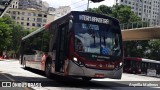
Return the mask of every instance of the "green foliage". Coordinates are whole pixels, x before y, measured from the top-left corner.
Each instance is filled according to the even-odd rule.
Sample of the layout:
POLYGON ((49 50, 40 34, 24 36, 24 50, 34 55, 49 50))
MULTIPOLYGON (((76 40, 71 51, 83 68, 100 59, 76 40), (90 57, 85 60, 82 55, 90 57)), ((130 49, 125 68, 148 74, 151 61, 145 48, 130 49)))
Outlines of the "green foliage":
POLYGON ((149 57, 145 54, 146 50, 148 50, 149 47, 150 49, 149 43, 148 45, 149 40, 144 40, 142 41, 128 41, 124 42, 124 46, 125 56, 128 57, 141 57, 145 58, 143 57, 147 58, 149 57))
POLYGON ((109 7, 104 5, 102 5, 97 8, 90 9, 92 8, 90 8, 86 11, 97 13, 106 15, 111 16, 118 19, 120 22, 121 23, 126 23, 131 22, 140 21, 140 18, 135 14, 133 13, 135 12, 132 12, 130 7, 122 5, 114 5, 113 7, 109 7))
POLYGON ((112 11, 111 7, 105 6, 106 5, 102 5, 97 8, 90 8, 86 11, 91 12, 101 14, 102 14, 106 15, 111 16, 112 11))
POLYGON ((153 40, 150 40, 149 42, 149 46, 152 48, 149 48, 149 52, 147 53, 148 57, 156 60, 160 60, 160 40, 155 40, 157 39, 153 40))
POLYGON ((114 5, 112 11, 112 16, 116 18, 121 22, 119 23, 126 23, 131 22, 140 21, 140 18, 135 14, 133 13, 135 12, 132 12, 130 7, 129 6, 119 5, 114 5))
MULTIPOLYGON (((9 25, 5 24, 4 22, 0 22, 0 53, 2 53, 2 51, 7 49, 7 48, 11 43, 11 37, 12 39, 11 32, 12 34, 10 27, 9 29, 9 25)), ((0 20, 1 20, 1 19, 0 18, 0 20)))
POLYGON ((16 53, 18 52, 21 40, 21 38, 30 33, 29 32, 29 31, 26 30, 21 26, 17 24, 8 16, 4 16, 3 18, 0 18, 0 43, 1 41, 0 48, 0 53, 1 55, 3 51, 6 50, 9 52, 16 53))

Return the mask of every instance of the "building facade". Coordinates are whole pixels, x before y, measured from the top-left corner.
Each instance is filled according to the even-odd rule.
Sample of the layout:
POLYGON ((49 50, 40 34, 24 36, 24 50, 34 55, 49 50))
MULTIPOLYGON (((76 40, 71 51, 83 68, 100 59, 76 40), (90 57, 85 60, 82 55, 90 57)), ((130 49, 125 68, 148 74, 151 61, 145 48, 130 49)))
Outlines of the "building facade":
POLYGON ((43 2, 42 0, 42 11, 48 11, 49 5, 47 2, 43 2))
POLYGON ((10 8, 19 8, 19 0, 15 0, 11 3, 10 8))
POLYGON ((71 7, 69 6, 61 6, 58 8, 51 8, 51 6, 48 10, 49 14, 51 14, 55 16, 55 19, 57 19, 65 15, 71 11, 71 7))
POLYGON ((42 8, 42 0, 19 0, 19 9, 23 9, 32 8, 39 10, 43 9, 42 8))
POLYGON ((68 6, 62 6, 58 8, 49 7, 49 4, 46 2, 41 1, 43 0, 14 0, 14 1, 11 5, 9 10, 8 8, 8 12, 7 14, 17 23, 23 26, 24 26, 25 29, 32 30, 36 29, 43 26, 48 23, 53 21, 61 17, 62 16, 63 16, 71 11, 71 8, 68 6))
POLYGON ((142 20, 143 21, 149 22, 151 26, 152 25, 160 25, 160 0, 115 0, 115 4, 121 5, 125 5, 130 6, 132 11, 139 16, 142 20))
POLYGON ((11 8, 7 11, 8 15, 10 15, 13 20, 17 22, 16 23, 21 25, 25 27, 23 28, 30 30, 34 30, 47 24, 48 23, 52 22, 54 20, 54 16, 49 14, 48 13, 48 12, 39 11, 34 9, 24 9, 26 10, 22 9, 11 8))
POLYGON ((12 8, 16 8, 23 9, 31 8, 39 10, 46 11, 48 10, 49 4, 47 2, 40 0, 14 0, 10 7, 12 8))

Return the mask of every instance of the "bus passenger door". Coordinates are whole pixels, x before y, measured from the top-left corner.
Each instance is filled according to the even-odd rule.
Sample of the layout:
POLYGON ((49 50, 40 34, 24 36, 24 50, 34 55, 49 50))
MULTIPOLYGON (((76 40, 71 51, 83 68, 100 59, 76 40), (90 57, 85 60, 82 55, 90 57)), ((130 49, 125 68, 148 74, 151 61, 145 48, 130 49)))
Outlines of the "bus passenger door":
POLYGON ((63 24, 59 26, 58 32, 57 43, 56 56, 55 67, 55 71, 58 72, 63 72, 63 69, 64 61, 66 57, 67 43, 68 39, 67 41, 67 36, 68 24, 66 23, 67 24, 63 24))

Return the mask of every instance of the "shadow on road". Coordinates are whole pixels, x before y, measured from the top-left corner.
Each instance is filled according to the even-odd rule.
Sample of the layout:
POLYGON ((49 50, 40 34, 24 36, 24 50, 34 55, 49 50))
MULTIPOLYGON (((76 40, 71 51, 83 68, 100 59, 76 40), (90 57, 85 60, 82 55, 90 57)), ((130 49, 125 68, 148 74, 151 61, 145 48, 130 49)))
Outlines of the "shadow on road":
MULTIPOLYGON (((41 82, 42 84, 42 86, 47 87, 65 87, 80 88, 87 89, 85 88, 90 89, 114 89, 118 87, 129 87, 129 83, 135 83, 139 82, 144 83, 140 81, 135 82, 123 81, 95 81, 93 80, 88 82, 86 81, 81 80, 83 79, 79 79, 71 77, 66 77, 53 74, 51 79, 45 78, 41 79, 43 78, 39 78, 38 81, 35 80, 37 79, 33 79, 32 81, 34 80, 35 82, 41 82)), ((33 73, 43 75, 41 76, 45 76, 44 73, 44 72, 37 70, 29 68, 27 70, 33 73)), ((145 89, 150 88, 148 89, 152 89, 150 87, 146 87, 145 89)), ((133 85, 132 87, 134 88, 133 85)))
MULTIPOLYGON (((42 87, 62 87, 73 88, 88 89, 117 89, 119 87, 129 87, 129 84, 113 81, 93 81, 87 82, 80 79, 78 79, 70 77, 65 77, 57 75, 52 75, 54 76, 50 79, 43 77, 35 77, 26 75, 28 76, 24 77, 26 76, 13 76, 9 74, 5 73, 2 74, 4 74, 8 77, 12 78, 13 79, 17 82, 21 82, 34 83, 41 83, 42 87)), ((33 73, 38 74, 44 76, 44 72, 37 70, 28 68, 27 70, 33 73)), ((151 89, 150 87, 146 87, 145 90, 151 89)), ((9 81, 11 80, 6 80, 9 81)), ((142 89, 137 89, 140 90, 142 89)), ((157 90, 159 90, 158 88, 157 90)), ((130 88, 131 90, 131 87, 130 88)))

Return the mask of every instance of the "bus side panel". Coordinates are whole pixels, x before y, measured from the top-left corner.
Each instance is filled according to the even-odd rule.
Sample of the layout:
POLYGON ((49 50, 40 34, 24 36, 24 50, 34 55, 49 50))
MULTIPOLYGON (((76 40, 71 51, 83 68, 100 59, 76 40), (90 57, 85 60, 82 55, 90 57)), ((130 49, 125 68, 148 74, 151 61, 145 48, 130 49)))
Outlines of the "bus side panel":
POLYGON ((41 70, 40 60, 39 62, 39 60, 35 60, 35 55, 24 55, 25 60, 26 62, 26 66, 32 68, 36 69, 41 70))

